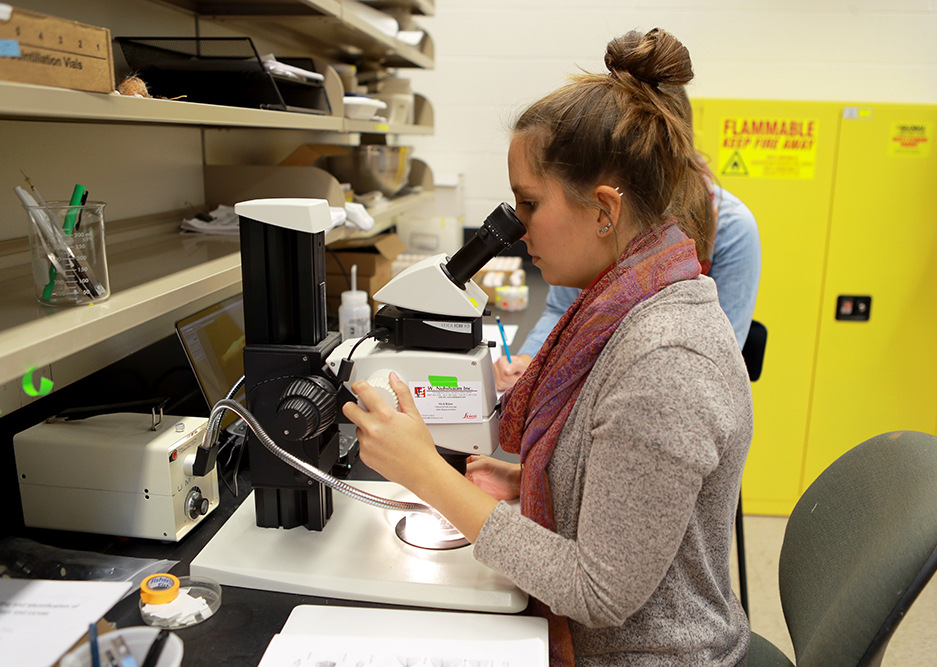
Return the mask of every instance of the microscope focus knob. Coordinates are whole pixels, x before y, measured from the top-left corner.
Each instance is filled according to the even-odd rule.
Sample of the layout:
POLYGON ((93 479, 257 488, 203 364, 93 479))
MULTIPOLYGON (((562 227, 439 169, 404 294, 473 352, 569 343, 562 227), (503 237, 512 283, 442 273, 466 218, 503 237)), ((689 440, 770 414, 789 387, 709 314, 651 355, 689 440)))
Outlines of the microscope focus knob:
POLYGON ((294 379, 280 397, 274 422, 274 432, 291 441, 298 441, 318 435, 334 423, 337 411, 336 390, 326 379, 314 376, 294 379))
MULTIPOLYGON (((388 375, 390 371, 383 370, 375 373, 366 380, 367 384, 371 385, 381 399, 395 410, 399 410, 399 401, 390 383, 388 375)), ((359 404, 364 410, 366 408, 359 400, 359 404)))

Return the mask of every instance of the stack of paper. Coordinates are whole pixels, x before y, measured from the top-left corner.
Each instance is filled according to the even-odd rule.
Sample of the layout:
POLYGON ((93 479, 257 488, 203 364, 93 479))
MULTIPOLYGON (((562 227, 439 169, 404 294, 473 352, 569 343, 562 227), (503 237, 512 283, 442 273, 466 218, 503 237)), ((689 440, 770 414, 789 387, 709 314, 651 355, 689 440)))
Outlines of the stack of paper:
POLYGON ((90 624, 95 623, 117 603, 131 587, 131 582, 115 582, 9 579, 0 579, 0 654, 3 664, 24 667, 43 667, 53 664, 87 633, 90 624))
POLYGON ((412 667, 545 667, 548 663, 548 632, 546 619, 527 616, 305 605, 294 608, 281 633, 273 638, 258 667, 316 667, 323 664, 338 667, 377 666, 412 667))

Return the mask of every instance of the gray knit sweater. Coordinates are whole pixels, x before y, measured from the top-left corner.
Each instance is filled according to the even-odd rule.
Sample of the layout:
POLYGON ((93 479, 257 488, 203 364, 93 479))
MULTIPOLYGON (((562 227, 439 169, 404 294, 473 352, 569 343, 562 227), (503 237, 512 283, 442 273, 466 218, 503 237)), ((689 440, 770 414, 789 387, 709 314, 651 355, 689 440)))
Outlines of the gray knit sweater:
POLYGON ((563 430, 548 467, 557 533, 546 530, 502 501, 489 516, 474 546, 474 558, 506 576, 560 615, 569 617, 578 666, 683 666, 734 667, 745 663, 749 639, 748 621, 731 588, 729 563, 735 513, 743 467, 751 439, 753 415, 748 375, 729 322, 719 306, 714 281, 705 277, 673 284, 631 310, 599 356, 563 430))

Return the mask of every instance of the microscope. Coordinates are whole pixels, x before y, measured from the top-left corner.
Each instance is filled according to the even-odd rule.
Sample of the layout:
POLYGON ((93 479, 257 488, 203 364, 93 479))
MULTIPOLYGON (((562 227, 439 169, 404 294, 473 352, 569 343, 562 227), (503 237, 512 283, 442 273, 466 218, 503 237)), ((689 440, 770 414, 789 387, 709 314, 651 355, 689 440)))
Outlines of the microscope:
MULTIPOLYGON (((400 273, 373 296, 384 304, 375 316, 372 331, 364 338, 342 341, 339 333, 326 330, 325 233, 332 225, 327 201, 311 199, 270 199, 241 202, 234 207, 239 217, 245 330, 244 377, 249 456, 257 527, 323 529, 332 514, 332 485, 317 480, 339 460, 339 421, 343 402, 356 399, 348 387, 361 378, 376 388, 388 404, 397 405, 387 377, 392 370, 406 383, 443 456, 461 471, 470 454, 491 454, 497 446, 499 411, 488 344, 482 337, 482 317, 486 314, 487 294, 470 279, 486 262, 519 240, 526 230, 507 203, 495 209, 474 236, 451 259, 444 253, 423 260, 400 273)), ((192 464, 196 472, 213 466, 215 453, 209 433, 192 464)))

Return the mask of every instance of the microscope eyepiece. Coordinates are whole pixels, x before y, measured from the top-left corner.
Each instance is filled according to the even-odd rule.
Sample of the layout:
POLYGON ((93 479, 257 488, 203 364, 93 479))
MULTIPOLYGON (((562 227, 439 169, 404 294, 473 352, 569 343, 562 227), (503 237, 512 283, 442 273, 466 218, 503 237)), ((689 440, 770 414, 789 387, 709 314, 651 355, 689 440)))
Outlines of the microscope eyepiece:
POLYGON ((526 230, 510 205, 502 203, 488 216, 479 230, 449 261, 443 268, 448 277, 457 285, 461 287, 469 280, 492 258, 511 246, 523 236, 526 230))

